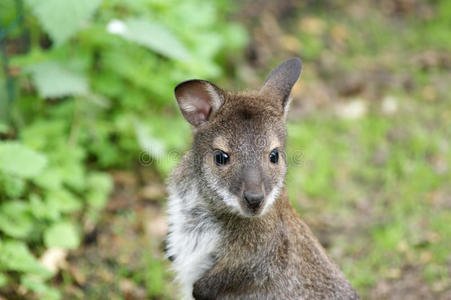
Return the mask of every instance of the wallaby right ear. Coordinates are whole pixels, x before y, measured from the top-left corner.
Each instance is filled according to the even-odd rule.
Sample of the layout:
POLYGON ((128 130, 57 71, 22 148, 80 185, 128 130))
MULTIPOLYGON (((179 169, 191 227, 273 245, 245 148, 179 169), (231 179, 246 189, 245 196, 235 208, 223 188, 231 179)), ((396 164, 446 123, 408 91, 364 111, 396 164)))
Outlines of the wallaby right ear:
POLYGON ((191 124, 196 127, 210 120, 219 109, 220 109, 224 102, 224 92, 219 88, 210 82, 202 80, 189 80, 178 84, 175 88, 175 96, 181 111, 185 119, 191 124))
POLYGON ((283 109, 286 110, 287 105, 292 88, 298 79, 301 73, 302 67, 302 61, 298 58, 292 58, 285 61, 281 64, 268 75, 263 86, 259 92, 269 95, 273 97, 277 100, 281 102, 283 109))

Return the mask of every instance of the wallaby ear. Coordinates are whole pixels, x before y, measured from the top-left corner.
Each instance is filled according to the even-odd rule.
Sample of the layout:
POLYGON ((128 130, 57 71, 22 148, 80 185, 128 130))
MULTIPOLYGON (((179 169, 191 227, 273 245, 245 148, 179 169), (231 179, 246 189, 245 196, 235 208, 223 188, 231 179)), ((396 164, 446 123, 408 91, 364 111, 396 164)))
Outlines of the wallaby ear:
POLYGON ((263 87, 261 88, 260 93, 266 94, 272 97, 278 98, 282 103, 283 108, 285 108, 288 102, 289 97, 292 88, 298 79, 301 73, 302 67, 302 61, 298 58, 292 58, 285 61, 281 64, 269 74, 264 83, 263 87))
POLYGON ((221 107, 224 102, 224 92, 219 88, 210 82, 202 80, 189 80, 178 84, 175 88, 175 96, 181 111, 185 119, 191 124, 196 127, 210 120, 221 107))

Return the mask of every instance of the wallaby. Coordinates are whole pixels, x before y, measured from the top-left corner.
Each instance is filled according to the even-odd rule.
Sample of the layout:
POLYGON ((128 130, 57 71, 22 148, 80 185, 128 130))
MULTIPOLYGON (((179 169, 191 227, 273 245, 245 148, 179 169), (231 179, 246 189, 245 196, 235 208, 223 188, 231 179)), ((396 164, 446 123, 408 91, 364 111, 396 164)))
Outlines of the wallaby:
POLYGON ((356 292, 290 204, 284 183, 287 167, 285 151, 286 129, 285 122, 291 91, 301 72, 302 64, 299 58, 291 58, 272 71, 259 91, 242 93, 226 92, 205 80, 191 80, 180 83, 175 89, 175 96, 184 118, 192 125, 194 137, 192 147, 173 171, 168 181, 169 202, 168 207, 169 230, 166 243, 167 256, 172 260, 177 279, 182 284, 184 297, 188 299, 294 299, 359 299, 356 292))

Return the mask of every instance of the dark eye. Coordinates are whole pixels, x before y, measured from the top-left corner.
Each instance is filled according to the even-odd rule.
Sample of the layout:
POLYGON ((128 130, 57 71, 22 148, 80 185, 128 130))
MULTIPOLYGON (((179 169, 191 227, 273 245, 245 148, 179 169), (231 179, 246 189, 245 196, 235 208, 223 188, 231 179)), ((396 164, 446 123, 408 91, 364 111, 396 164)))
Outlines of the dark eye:
POLYGON ((220 150, 215 150, 213 153, 214 158, 216 165, 221 166, 226 165, 229 161, 229 155, 226 153, 220 150))
POLYGON ((270 162, 274 164, 278 163, 279 157, 279 151, 276 149, 274 149, 270 154, 269 156, 270 162))

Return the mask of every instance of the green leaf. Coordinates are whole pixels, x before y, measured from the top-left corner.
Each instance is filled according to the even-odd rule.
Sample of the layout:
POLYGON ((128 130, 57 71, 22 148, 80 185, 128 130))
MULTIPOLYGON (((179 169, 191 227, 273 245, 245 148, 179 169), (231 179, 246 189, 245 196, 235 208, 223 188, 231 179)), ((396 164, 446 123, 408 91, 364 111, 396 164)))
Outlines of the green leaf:
POLYGON ((3 287, 7 285, 8 283, 8 276, 3 273, 0 273, 0 287, 3 287))
POLYGON ((0 133, 4 133, 3 134, 8 132, 9 128, 7 124, 1 122, 3 121, 0 121, 0 122, 0 133))
POLYGON ((111 177, 109 175, 102 173, 92 173, 88 178, 88 183, 89 191, 86 199, 89 204, 94 208, 100 209, 104 207, 107 202, 110 191, 112 190, 113 184, 111 177))
POLYGON ((145 166, 151 165, 156 167, 159 172, 164 176, 168 174, 171 169, 176 165, 180 158, 180 154, 186 145, 189 135, 189 128, 186 122, 181 121, 183 119, 169 120, 156 114, 151 116, 152 122, 151 126, 139 121, 135 122, 135 132, 142 151, 139 162, 145 166))
POLYGON ((107 195, 112 191, 113 185, 112 179, 110 175, 106 173, 96 172, 91 172, 88 178, 88 185, 90 189, 95 190, 107 195))
POLYGON ((108 31, 111 33, 120 35, 125 39, 136 43, 146 47, 153 51, 170 58, 181 60, 189 59, 190 54, 183 44, 180 41, 170 30, 161 24, 152 22, 146 19, 138 18, 130 18, 124 22, 117 20, 111 21, 108 25, 108 31))
POLYGON ((51 272, 44 268, 32 254, 29 250, 25 243, 17 241, 9 240, 11 241, 3 241, 0 245, 0 268, 6 270, 24 272, 38 275, 44 277, 51 275, 51 272))
POLYGON ((0 193, 4 193, 8 198, 19 198, 24 194, 26 186, 26 183, 24 179, 13 175, 8 174, 8 175, 0 171, 0 193))
POLYGON ((28 275, 26 275, 21 277, 21 284, 28 289, 33 292, 41 296, 40 298, 42 299, 53 300, 57 300, 61 299, 61 296, 58 290, 49 286, 45 284, 43 279, 36 276, 28 275))
POLYGON ((57 190, 50 190, 46 196, 46 205, 55 209, 60 212, 69 213, 74 212, 81 209, 81 200, 72 193, 64 189, 57 190))
POLYGON ((46 32, 48 32, 50 36, 56 45, 60 45, 66 41, 76 33, 88 20, 93 14, 103 0, 33 0, 32 0, 25 0, 33 13, 37 18, 46 32))
POLYGON ((163 140, 160 139, 151 134, 151 132, 147 126, 143 123, 139 121, 135 121, 135 130, 138 142, 142 150, 153 157, 153 158, 162 159, 167 152, 166 146, 163 140))
POLYGON ((0 230, 6 234, 12 237, 19 238, 26 238, 33 228, 33 221, 29 212, 28 206, 24 203, 18 200, 12 200, 14 201, 9 201, 0 206, 0 230))
POLYGON ((41 151, 45 151, 48 149, 52 149, 51 156, 54 156, 55 152, 65 152, 59 149, 60 145, 67 143, 68 133, 68 126, 70 126, 69 122, 67 122, 67 118, 61 117, 63 118, 41 118, 30 124, 26 127, 21 128, 20 137, 24 144, 34 149, 41 151), (41 138, 44 136, 46 137, 45 139, 41 138))
POLYGON ((65 184, 66 184, 71 188, 75 190, 80 192, 85 188, 86 182, 86 170, 85 170, 81 160, 79 160, 71 154, 66 156, 68 156, 67 161, 61 163, 61 178, 65 184))
POLYGON ((46 165, 47 161, 45 156, 39 153, 34 151, 19 143, 15 142, 0 142, 0 170, 5 173, 13 175, 24 178, 29 178, 37 175, 43 170, 46 165))
POLYGON ((80 243, 80 239, 78 231, 75 225, 71 223, 66 222, 62 222, 53 225, 45 231, 44 236, 44 242, 47 247, 57 247, 65 249, 76 249, 80 243))
POLYGON ((61 215, 59 205, 55 205, 54 203, 50 202, 44 202, 39 196, 35 194, 31 194, 29 197, 29 207, 31 214, 35 217, 39 219, 45 219, 54 221, 59 219, 61 215))
POLYGON ((50 61, 29 66, 27 70, 31 73, 33 82, 38 90, 40 96, 44 98, 55 98, 73 95, 85 95, 89 94, 89 90, 87 78, 83 74, 78 74, 68 69, 64 66, 56 62, 50 61))
POLYGON ((61 188, 62 184, 62 178, 60 169, 53 167, 48 167, 43 170, 39 176, 35 178, 34 183, 40 187, 50 190, 57 190, 61 188))

